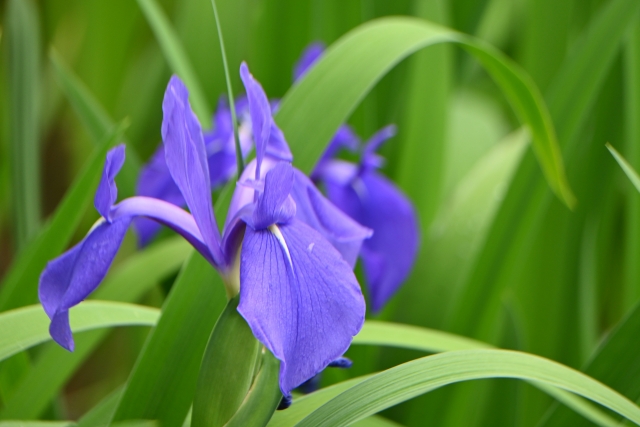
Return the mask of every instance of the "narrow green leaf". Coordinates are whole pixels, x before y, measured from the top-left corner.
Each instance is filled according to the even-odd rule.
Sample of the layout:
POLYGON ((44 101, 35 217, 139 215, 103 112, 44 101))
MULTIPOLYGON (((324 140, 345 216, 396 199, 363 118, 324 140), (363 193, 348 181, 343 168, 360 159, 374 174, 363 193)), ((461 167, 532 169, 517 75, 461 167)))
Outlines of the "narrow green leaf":
MULTIPOLYGON (((528 249, 539 232, 553 199, 546 191, 544 183, 539 180, 533 158, 525 156, 494 219, 483 245, 459 294, 460 298, 455 304, 455 313, 450 317, 451 329, 457 333, 479 337, 488 338, 499 313, 503 291, 515 281, 514 272, 518 272, 529 255, 528 249)), ((633 0, 614 0, 605 4, 583 32, 570 58, 566 59, 558 74, 550 86, 547 97, 552 116, 559 129, 559 136, 571 165, 576 171, 586 166, 582 163, 577 163, 578 132, 585 121, 623 38, 626 28, 640 4, 633 0)))
POLYGON ((186 85, 189 90, 190 96, 190 102, 201 123, 207 128, 211 122, 211 109, 208 104, 196 75, 184 50, 177 36, 168 19, 160 7, 155 0, 138 0, 138 3, 151 27, 162 50, 167 61, 174 72, 179 75, 186 85))
POLYGON ((260 345, 252 333, 245 320, 237 311, 238 300, 236 296, 228 302, 226 307, 215 324, 205 351, 200 369, 196 391, 193 403, 192 422, 192 427, 216 427, 226 425, 238 410, 245 398, 252 384, 260 345))
POLYGON ((80 418, 78 421, 78 427, 107 427, 115 410, 122 393, 122 387, 120 387, 105 397, 97 404, 80 418))
POLYGON ((100 179, 102 167, 108 149, 120 141, 125 124, 112 129, 92 155, 56 210, 52 217, 38 237, 20 256, 14 263, 0 287, 0 311, 6 310, 34 303, 37 299, 37 289, 38 279, 47 262, 61 253, 68 244, 87 207, 93 199, 94 193, 100 179))
POLYGON ((636 189, 640 192, 640 177, 638 174, 625 158, 610 144, 606 143, 605 145, 610 152, 618 163, 624 172, 636 189))
POLYGON ((326 143, 372 86, 392 67, 408 55, 424 47, 441 43, 455 43, 461 45, 476 57, 495 80, 523 122, 529 126, 532 133, 534 150, 550 186, 563 202, 571 208, 575 201, 566 179, 560 153, 552 123, 541 96, 529 77, 524 72, 501 53, 485 43, 454 31, 422 20, 411 18, 383 18, 368 23, 351 32, 329 48, 326 54, 285 96, 276 117, 293 150, 298 166, 305 171, 310 171, 326 143))
POLYGON ((345 391, 317 409, 296 425, 303 426, 329 426, 346 425, 416 396, 446 385, 468 380, 488 378, 513 378, 534 381, 557 387, 585 397, 622 415, 640 425, 640 408, 623 396, 608 387, 585 375, 553 361, 529 354, 504 350, 467 350, 443 353, 415 360, 395 367, 375 375, 345 391))
MULTIPOLYGON (((4 402, 16 419, 38 418, 73 374, 110 332, 105 329, 99 329, 76 336, 76 349, 71 354, 54 343, 46 344, 26 376, 16 387, 9 400, 4 402)), ((162 279, 178 270, 189 253, 188 244, 179 237, 160 242, 149 247, 145 251, 135 254, 113 268, 104 282, 90 298, 127 302, 134 302, 139 299, 162 279)), ((107 425, 113 413, 112 409, 105 424, 107 425)))
POLYGON ((123 421, 131 419, 157 419, 163 427, 181 426, 192 402, 196 387, 199 368, 208 338, 219 313, 223 310, 226 301, 224 287, 219 276, 208 262, 193 250, 190 257, 184 265, 163 307, 162 314, 158 325, 149 336, 143 350, 131 374, 112 421, 123 421))
POLYGON ((280 361, 275 358, 270 352, 263 347, 261 361, 262 359, 261 367, 244 401, 237 412, 226 425, 230 427, 257 426, 266 426, 279 404, 282 398, 282 394, 279 387, 279 373, 280 361))
POLYGON ((225 46, 221 27, 215 0, 211 0, 211 3, 214 14, 220 47, 227 88, 228 101, 232 120, 234 142, 237 165, 237 175, 240 177, 244 169, 244 163, 238 130, 238 125, 234 98, 228 64, 225 46))
MULTIPOLYGON (((86 301, 70 311, 70 317, 71 327, 74 332, 79 332, 99 328, 128 325, 136 325, 151 326, 156 324, 159 314, 157 309, 129 304, 106 302, 92 302, 86 301)), ((48 329, 49 320, 40 305, 35 305, 9 311, 0 315, 0 330, 4 331, 0 339, 0 361, 12 355, 41 343, 51 340, 48 329)))
POLYGON ((354 337, 353 344, 370 345, 380 345, 407 348, 429 352, 439 352, 493 347, 483 342, 463 337, 440 331, 408 325, 391 323, 372 320, 367 320, 359 334, 354 337))
MULTIPOLYGON (((489 344, 441 331, 407 325, 368 320, 352 343, 357 344, 398 347, 428 352, 439 352, 491 348, 489 344)), ((276 412, 269 426, 291 426, 295 425, 314 410, 354 385, 372 376, 368 375, 340 383, 294 400, 292 407, 286 411, 276 412)), ((534 386, 547 393, 585 417, 599 425, 611 427, 615 426, 617 422, 597 408, 580 397, 565 391, 542 383, 532 382, 534 386)))
POLYGON ((6 36, 8 43, 8 62, 7 79, 10 107, 8 110, 10 125, 11 188, 15 237, 18 249, 23 250, 39 230, 41 217, 40 196, 40 117, 41 101, 40 33, 36 7, 31 0, 10 0, 7 6, 6 36))

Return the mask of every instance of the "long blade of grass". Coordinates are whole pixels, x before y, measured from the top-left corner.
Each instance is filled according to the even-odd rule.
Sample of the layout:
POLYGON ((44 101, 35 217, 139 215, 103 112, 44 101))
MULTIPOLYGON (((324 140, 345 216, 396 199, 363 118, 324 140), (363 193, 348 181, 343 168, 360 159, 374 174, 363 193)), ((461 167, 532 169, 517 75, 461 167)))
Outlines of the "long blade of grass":
POLYGON ((416 396, 446 385, 474 379, 491 378, 515 378, 538 382, 563 389, 589 399, 622 415, 640 425, 640 408, 623 396, 588 376, 560 364, 538 356, 512 351, 483 349, 485 350, 466 350, 444 353, 415 360, 395 367, 375 375, 345 391, 317 409, 296 425, 303 426, 325 426, 344 425, 376 413, 384 409, 416 396))
MULTIPOLYGON (((70 317, 71 327, 74 332, 80 332, 100 328, 127 325, 135 325, 154 326, 159 316, 159 311, 153 308, 120 303, 91 301, 82 303, 75 309, 70 311, 70 317)), ((4 331, 0 339, 0 360, 4 360, 12 355, 51 339, 48 328, 50 322, 40 305, 35 305, 13 310, 0 314, 0 329, 4 331)))
POLYGON ((11 107, 8 111, 10 118, 10 150, 11 188, 16 245, 19 251, 24 249, 39 229, 41 217, 40 204, 40 112, 41 106, 40 71, 40 33, 36 7, 31 0, 10 0, 7 9, 6 36, 8 43, 8 68, 7 73, 9 100, 11 107))
POLYGON ((223 286, 217 273, 199 254, 191 251, 191 256, 185 264, 170 293, 163 307, 162 316, 156 328, 148 338, 144 348, 131 374, 112 421, 122 421, 130 419, 157 419, 166 427, 182 425, 194 396, 200 364, 208 338, 219 313, 223 310, 226 300, 223 286))
MULTIPOLYGON (((461 291, 451 323, 453 331, 467 335, 487 337, 487 332, 494 323, 499 311, 502 292, 510 283, 511 276, 521 265, 527 254, 518 248, 528 248, 543 222, 551 202, 542 182, 536 179, 536 169, 530 157, 524 159, 494 220, 483 247, 475 261, 472 271, 461 291)), ((570 160, 575 158, 574 154, 577 149, 577 132, 583 124, 619 48, 627 27, 640 4, 632 0, 616 0, 606 4, 585 30, 571 58, 567 60, 552 83, 549 93, 549 105, 554 121, 558 123, 560 139, 570 160)), ((575 164, 574 169, 584 165, 575 164)))
POLYGON ((227 59, 226 51, 219 18, 215 0, 211 0, 211 3, 214 14, 220 47, 227 88, 228 99, 232 120, 234 141, 236 156, 238 176, 241 175, 244 168, 244 164, 238 131, 238 124, 236 114, 235 104, 227 59))
MULTIPOLYGON (((31 419, 39 417, 47 406, 87 358, 108 335, 109 330, 101 329, 79 335, 76 339, 76 350, 71 354, 54 343, 48 344, 41 352, 26 376, 16 385, 10 398, 5 403, 16 419, 31 419)), ((131 303, 138 300, 162 279, 177 271, 189 253, 189 246, 180 236, 156 244, 139 253, 132 256, 112 270, 105 281, 91 297, 92 299, 118 301, 131 303)))

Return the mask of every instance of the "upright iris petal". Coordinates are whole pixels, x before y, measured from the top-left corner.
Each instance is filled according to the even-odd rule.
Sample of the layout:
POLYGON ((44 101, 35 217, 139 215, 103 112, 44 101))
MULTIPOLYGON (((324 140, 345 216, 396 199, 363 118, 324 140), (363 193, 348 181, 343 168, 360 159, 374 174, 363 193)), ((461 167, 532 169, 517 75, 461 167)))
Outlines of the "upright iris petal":
POLYGON ((163 113, 162 134, 165 150, 165 157, 170 173, 181 192, 196 222, 204 240, 211 252, 213 259, 220 265, 224 262, 220 246, 221 237, 216 223, 211 201, 211 188, 209 182, 209 172, 202 130, 198 121, 188 101, 188 92, 185 86, 177 76, 172 76, 163 101, 163 113))

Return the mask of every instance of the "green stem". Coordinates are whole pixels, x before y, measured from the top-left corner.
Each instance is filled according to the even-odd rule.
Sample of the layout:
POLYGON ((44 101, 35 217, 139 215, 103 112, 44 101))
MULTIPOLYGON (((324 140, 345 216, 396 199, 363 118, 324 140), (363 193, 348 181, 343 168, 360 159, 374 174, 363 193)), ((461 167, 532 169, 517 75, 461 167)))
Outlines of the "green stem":
POLYGON ((233 131, 238 173, 238 177, 241 175, 244 169, 244 162, 243 160, 238 131, 237 119, 231 82, 226 54, 221 27, 215 0, 211 0, 219 38, 224 70, 225 74, 229 103, 233 125, 233 131))

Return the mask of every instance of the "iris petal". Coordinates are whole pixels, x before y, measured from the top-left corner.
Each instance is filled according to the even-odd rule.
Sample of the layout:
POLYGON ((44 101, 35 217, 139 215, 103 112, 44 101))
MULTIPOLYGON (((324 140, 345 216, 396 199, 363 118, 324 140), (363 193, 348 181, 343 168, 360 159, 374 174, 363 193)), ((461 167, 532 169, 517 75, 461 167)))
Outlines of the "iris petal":
POLYGON ((83 240, 62 256, 48 263, 40 278, 39 287, 39 298, 47 314, 52 321, 50 331, 53 339, 66 349, 73 350, 73 341, 69 327, 67 310, 85 299, 89 294, 95 290, 104 278, 121 244, 127 229, 131 221, 131 217, 121 217, 114 220, 110 223, 104 220, 91 231, 83 240))
MULTIPOLYGON (((136 194, 139 196, 149 197, 166 201, 177 206, 185 206, 184 197, 175 183, 167 166, 165 158, 164 146, 160 145, 149 161, 142 169, 137 183, 136 194)), ((153 238, 157 233, 161 227, 159 223, 145 218, 136 218, 133 223, 138 239, 138 243, 140 247, 146 246, 153 238)))
POLYGON ((356 262, 363 241, 372 235, 372 230, 361 225, 346 214, 323 196, 310 179, 298 170, 295 170, 295 178, 292 195, 297 207, 296 214, 297 218, 321 233, 341 254, 347 263, 353 267, 356 262))
POLYGON ((294 220, 290 223, 271 229, 257 231, 247 227, 241 251, 240 278, 240 302, 238 310, 247 321, 254 334, 281 362, 279 384, 284 395, 290 395, 291 390, 319 372, 344 353, 363 325, 365 308, 364 299, 352 270, 337 251, 319 233, 300 221, 294 220))
POLYGON ((123 143, 111 149, 107 154, 105 164, 103 170, 102 177, 95 195, 94 202, 96 209, 103 217, 109 221, 111 220, 110 213, 110 209, 117 199, 117 188, 115 182, 115 177, 123 166, 125 158, 125 147, 123 143))
POLYGON ((341 185, 331 181, 325 182, 329 199, 342 210, 358 222, 374 230, 372 238, 365 241, 362 248, 361 257, 374 311, 379 311, 399 288, 410 272, 418 252, 419 228, 416 213, 409 199, 396 188, 394 184, 373 170, 365 170, 349 185, 341 185))
POLYGON ((280 224, 288 222, 295 214, 295 205, 289 196, 293 183, 293 178, 294 170, 290 163, 284 162, 280 162, 265 175, 264 191, 258 198, 255 209, 253 213, 253 228, 258 229, 264 229, 273 224, 280 224))
POLYGON ((265 154, 268 142, 270 138, 272 119, 270 105, 262 86, 255 79, 249 71, 247 64, 243 62, 240 68, 240 74, 247 93, 253 133, 256 149, 257 166, 255 179, 259 179, 260 175, 260 166, 265 154))
POLYGON ((201 127, 188 101, 188 92, 185 86, 177 76, 172 76, 166 91, 163 103, 163 113, 162 134, 167 165, 175 182, 179 188, 199 228, 205 243, 210 250, 214 259, 218 265, 222 264, 223 258, 220 247, 221 238, 216 223, 212 206, 207 159, 201 127))
POLYGON ((305 49, 300 58, 295 64, 293 73, 294 81, 296 81, 301 78, 318 59, 323 55, 325 48, 324 44, 320 42, 316 42, 311 44, 305 49))

